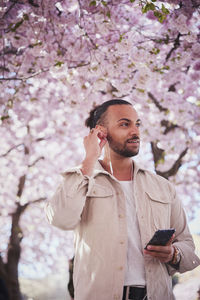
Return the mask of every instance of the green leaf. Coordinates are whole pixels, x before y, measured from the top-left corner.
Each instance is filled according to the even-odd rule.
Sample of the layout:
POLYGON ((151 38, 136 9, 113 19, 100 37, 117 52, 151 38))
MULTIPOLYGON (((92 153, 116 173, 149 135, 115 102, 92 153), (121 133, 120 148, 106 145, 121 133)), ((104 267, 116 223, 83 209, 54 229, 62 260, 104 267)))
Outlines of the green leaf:
POLYGON ((21 20, 15 24, 16 25, 12 28, 11 29, 12 32, 14 32, 23 24, 24 20, 23 19, 21 20))
POLYGON ((154 11, 154 14, 157 18, 160 23, 164 23, 162 22, 166 19, 166 15, 161 13, 162 12, 156 11, 154 11))
POLYGON ((10 28, 12 32, 14 32, 22 25, 24 21, 28 21, 29 19, 29 18, 28 14, 23 14, 23 16, 21 20, 15 24, 13 23, 10 24, 9 28, 10 28))
POLYGON ((105 1, 103 1, 101 2, 103 6, 107 6, 107 2, 105 1))
POLYGON ((109 19, 111 16, 111 14, 109 10, 106 14, 106 15, 109 19))
POLYGON ((154 11, 154 17, 155 15, 158 19, 162 14, 158 11, 154 11))
POLYGON ((25 21, 29 20, 29 18, 28 14, 23 14, 23 18, 25 21))
POLYGON ((162 16, 158 18, 158 20, 160 23, 164 23, 162 22, 166 19, 166 15, 162 15, 162 16))
POLYGON ((33 102, 39 100, 35 97, 33 97, 29 99, 31 100, 29 101, 33 102))
POLYGON ((170 112, 170 110, 168 109, 163 113, 166 115, 168 115, 170 112))
POLYGON ((123 38, 123 35, 121 33, 119 40, 119 42, 122 42, 123 38))
POLYGON ((7 119, 9 119, 9 115, 5 115, 7 116, 2 116, 1 119, 1 121, 3 121, 7 119))
POLYGON ((64 64, 65 63, 61 61, 57 61, 54 66, 56 66, 61 67, 63 63, 64 64))
POLYGON ((152 54, 153 54, 157 55, 160 51, 160 49, 158 48, 154 48, 149 52, 152 54))
POLYGON ((131 3, 135 2, 135 0, 130 0, 131 3))
POLYGON ((146 91, 144 89, 138 88, 137 87, 137 91, 141 93, 144 93, 146 91))
POLYGON ((128 64, 128 68, 136 67, 134 66, 136 65, 132 62, 133 63, 128 64))
POLYGON ((162 12, 165 14, 169 14, 169 10, 163 5, 165 4, 162 4, 162 12))
POLYGON ((151 10, 154 11, 155 9, 155 5, 153 3, 149 3, 149 1, 142 9, 142 13, 146 13, 151 10))
POLYGON ((96 1, 94 0, 90 2, 89 6, 96 6, 96 1))
POLYGON ((163 69, 168 70, 171 68, 167 65, 163 67, 163 69))
POLYGON ((42 45, 42 41, 38 41, 33 44, 30 44, 29 47, 32 48, 36 47, 37 46, 41 46, 42 45))

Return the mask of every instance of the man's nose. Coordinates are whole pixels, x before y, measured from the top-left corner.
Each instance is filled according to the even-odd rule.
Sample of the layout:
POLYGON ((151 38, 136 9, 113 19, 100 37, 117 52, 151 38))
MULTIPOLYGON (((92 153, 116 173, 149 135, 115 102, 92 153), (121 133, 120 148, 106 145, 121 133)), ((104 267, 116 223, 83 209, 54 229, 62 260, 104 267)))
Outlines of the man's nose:
POLYGON ((134 125, 131 126, 130 133, 132 135, 138 135, 138 137, 140 133, 139 128, 139 127, 134 124, 134 125))

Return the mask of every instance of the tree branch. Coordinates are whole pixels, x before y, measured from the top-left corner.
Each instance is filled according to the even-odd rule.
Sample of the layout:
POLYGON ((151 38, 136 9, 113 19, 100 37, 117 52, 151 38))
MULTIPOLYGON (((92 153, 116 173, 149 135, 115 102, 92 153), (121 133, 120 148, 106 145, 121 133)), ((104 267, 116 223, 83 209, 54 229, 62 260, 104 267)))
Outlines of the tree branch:
MULTIPOLYGON (((14 80, 19 81, 25 81, 36 76, 40 75, 42 73, 47 72, 50 70, 48 69, 44 70, 42 70, 35 73, 29 76, 25 77, 4 77, 0 78, 0 81, 10 81, 14 80)), ((76 65, 74 65, 68 66, 68 69, 73 69, 82 67, 87 66, 91 63, 89 62, 81 62, 76 65)))
POLYGON ((19 282, 18 277, 18 266, 20 258, 21 252, 21 242, 23 238, 23 232, 21 227, 20 226, 20 220, 21 216, 25 210, 30 204, 38 202, 43 200, 46 198, 40 198, 38 199, 33 201, 25 204, 24 205, 20 205, 20 203, 17 203, 17 207, 14 213, 12 213, 12 220, 11 231, 8 248, 7 255, 7 262, 5 265, 6 268, 7 282, 6 282, 11 296, 10 299, 21 299, 21 295, 19 282))
POLYGON ((29 168, 35 165, 39 160, 44 159, 46 158, 44 156, 40 156, 42 157, 37 158, 32 164, 28 165, 29 168))
POLYGON ((161 126, 165 127, 164 134, 165 135, 169 133, 169 132, 174 130, 175 129, 180 127, 176 124, 173 124, 173 123, 167 120, 162 120, 161 122, 161 126))
POLYGON ((170 85, 168 91, 171 92, 176 92, 176 86, 179 82, 180 84, 180 81, 179 81, 175 82, 175 83, 170 85))
POLYGON ((13 80, 20 81, 24 81, 34 77, 42 73, 49 71, 49 69, 47 70, 42 70, 35 73, 29 76, 25 77, 6 77, 0 78, 0 81, 9 81, 13 80))
POLYGON ((13 150, 19 147, 20 146, 24 145, 24 143, 21 143, 12 147, 5 153, 1 155, 0 156, 0 157, 4 157, 8 155, 6 154, 8 154, 13 150))
POLYGON ((158 149, 157 142, 151 142, 151 148, 153 156, 155 168, 156 169, 158 165, 160 160, 163 159, 164 159, 164 150, 159 148, 158 149))
POLYGON ((156 106, 161 112, 164 111, 168 111, 168 109, 160 105, 159 101, 157 100, 151 92, 148 92, 148 95, 156 106))
POLYGON ((3 20, 5 17, 9 12, 17 3, 19 1, 13 1, 13 2, 7 10, 2 17, 3 20))
POLYGON ((169 61, 168 60, 171 56, 174 51, 180 46, 180 39, 181 35, 179 32, 178 34, 175 40, 174 39, 174 44, 173 48, 171 48, 166 57, 165 61, 169 61))
POLYGON ((176 175, 178 171, 182 164, 182 158, 186 155, 188 148, 187 148, 183 151, 182 151, 178 158, 172 166, 168 171, 163 172, 156 170, 156 173, 161 176, 167 179, 172 176, 176 175))
POLYGON ((35 4, 33 0, 28 0, 28 2, 31 6, 38 7, 40 6, 36 3, 35 4))
MULTIPOLYGON (((7 156, 11 151, 21 146, 24 146, 25 148, 25 154, 28 154, 29 152, 28 147, 25 146, 24 143, 20 143, 20 144, 15 145, 9 149, 6 153, 0 155, 0 158, 3 157, 7 156)), ((50 137, 48 138, 38 138, 33 142, 39 142, 41 141, 50 139, 50 137)))
POLYGON ((35 200, 28 202, 23 205, 22 205, 18 203, 18 206, 16 211, 20 214, 21 214, 25 211, 28 206, 33 204, 41 202, 47 199, 46 197, 42 197, 40 198, 39 198, 35 200))
POLYGON ((17 197, 19 197, 20 198, 23 192, 24 187, 26 178, 26 175, 25 174, 21 176, 19 180, 18 188, 17 197))

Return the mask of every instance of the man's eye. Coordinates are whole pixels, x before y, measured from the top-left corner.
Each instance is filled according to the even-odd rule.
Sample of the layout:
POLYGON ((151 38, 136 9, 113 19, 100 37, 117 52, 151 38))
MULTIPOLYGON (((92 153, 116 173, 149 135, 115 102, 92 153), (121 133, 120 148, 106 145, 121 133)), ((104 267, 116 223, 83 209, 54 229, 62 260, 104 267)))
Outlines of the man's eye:
POLYGON ((120 126, 125 127, 126 127, 130 124, 127 122, 123 122, 125 123, 121 123, 120 126))
POLYGON ((136 123, 136 127, 140 127, 141 125, 141 123, 136 123))

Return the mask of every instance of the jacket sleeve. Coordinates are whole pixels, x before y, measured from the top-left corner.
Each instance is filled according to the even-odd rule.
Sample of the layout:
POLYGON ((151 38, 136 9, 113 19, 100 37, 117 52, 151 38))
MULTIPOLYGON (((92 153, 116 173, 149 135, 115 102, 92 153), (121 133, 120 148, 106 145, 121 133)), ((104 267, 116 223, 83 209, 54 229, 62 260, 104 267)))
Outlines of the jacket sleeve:
POLYGON ((172 266, 168 264, 167 263, 167 268, 170 275, 172 275, 177 271, 181 273, 191 270, 195 268, 199 265, 200 265, 200 260, 196 254, 195 253, 195 247, 194 242, 187 223, 186 215, 181 202, 179 198, 176 196, 176 192, 174 187, 170 184, 171 188, 172 197, 171 220, 171 227, 176 229, 175 238, 173 244, 179 249, 181 254, 181 258, 180 263, 178 269, 177 269, 172 266))
POLYGON ((78 224, 80 220, 82 212, 84 207, 88 192, 89 192, 93 185, 94 179, 90 177, 83 175, 79 169, 73 169, 63 174, 64 178, 62 184, 58 188, 54 196, 50 199, 46 205, 45 210, 48 222, 53 225, 59 228, 66 230, 70 230, 75 228, 78 224))

